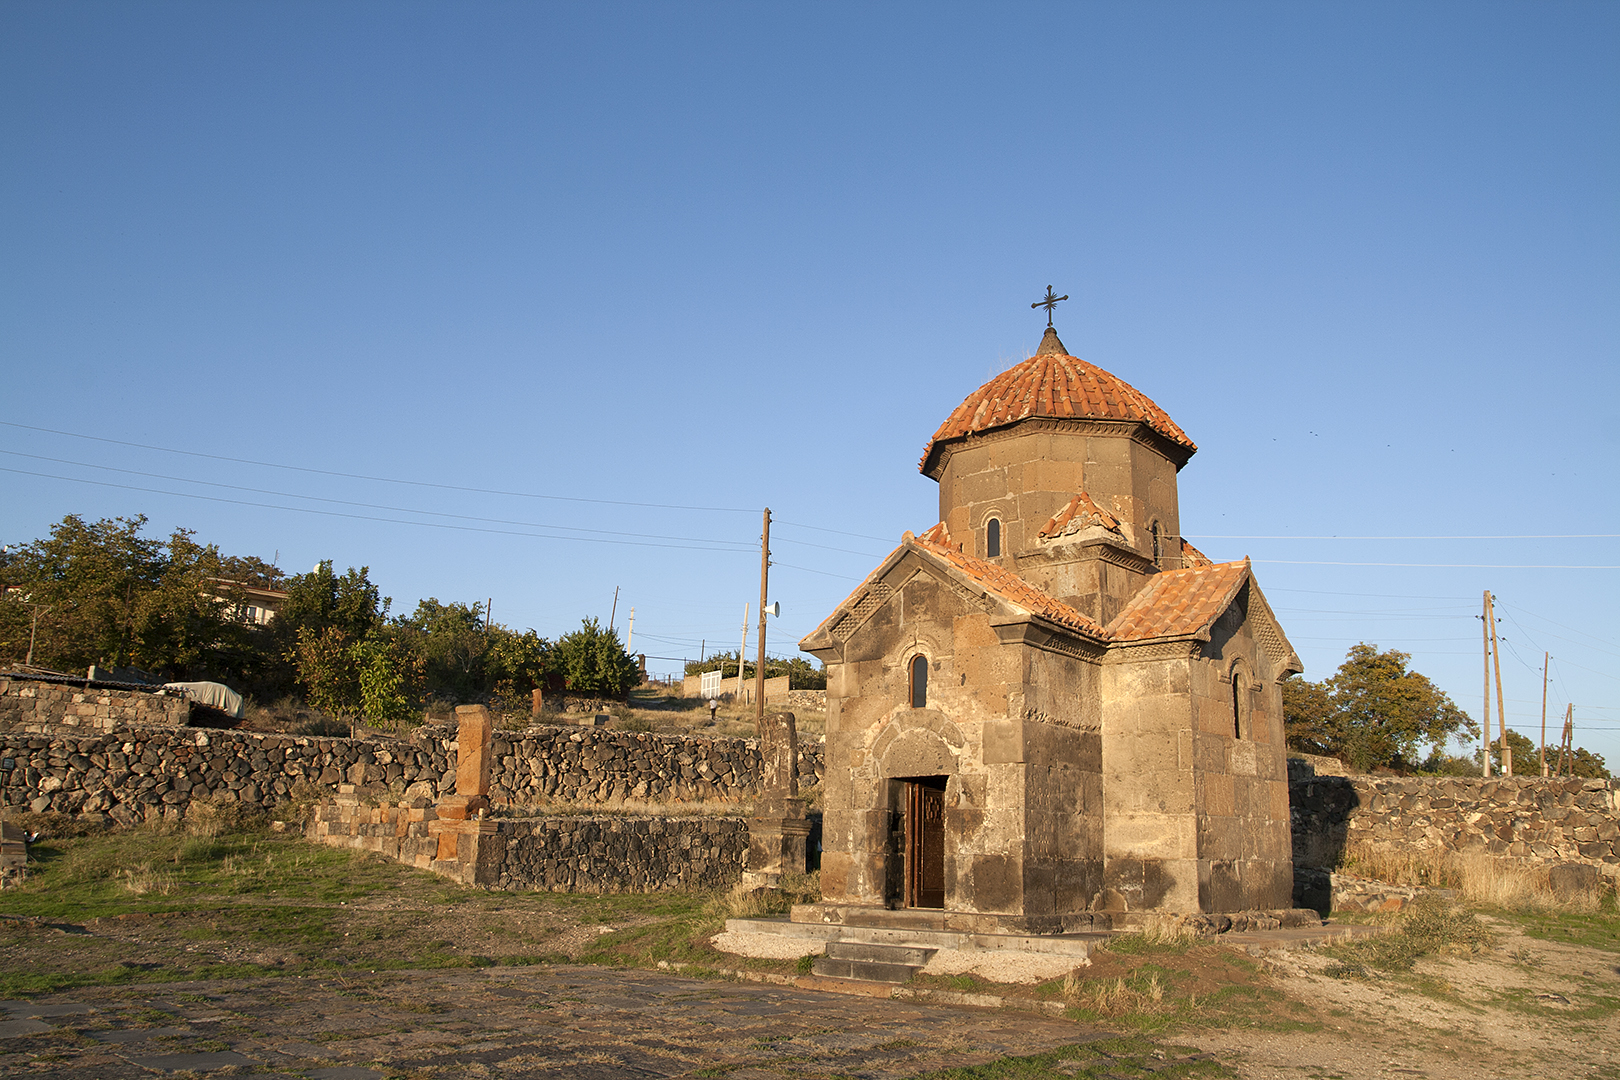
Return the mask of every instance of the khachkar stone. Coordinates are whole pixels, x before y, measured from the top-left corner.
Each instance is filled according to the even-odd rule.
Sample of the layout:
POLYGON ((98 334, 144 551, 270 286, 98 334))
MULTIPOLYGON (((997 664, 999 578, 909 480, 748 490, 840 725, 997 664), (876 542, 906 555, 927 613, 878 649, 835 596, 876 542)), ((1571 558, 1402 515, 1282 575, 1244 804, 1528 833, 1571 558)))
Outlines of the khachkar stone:
POLYGON ((778 712, 765 716, 759 736, 761 767, 760 794, 749 822, 749 844, 742 884, 751 887, 778 887, 785 875, 804 874, 807 867, 807 840, 811 826, 805 814, 805 800, 798 797, 797 772, 798 749, 794 713, 778 712))
POLYGON ((436 808, 436 819, 430 824, 430 834, 437 836, 438 846, 435 870, 474 884, 492 884, 498 875, 501 851, 494 838, 497 828, 494 822, 482 820, 490 805, 489 798, 493 735, 493 724, 486 706, 458 706, 456 712, 458 723, 456 793, 442 798, 436 808))

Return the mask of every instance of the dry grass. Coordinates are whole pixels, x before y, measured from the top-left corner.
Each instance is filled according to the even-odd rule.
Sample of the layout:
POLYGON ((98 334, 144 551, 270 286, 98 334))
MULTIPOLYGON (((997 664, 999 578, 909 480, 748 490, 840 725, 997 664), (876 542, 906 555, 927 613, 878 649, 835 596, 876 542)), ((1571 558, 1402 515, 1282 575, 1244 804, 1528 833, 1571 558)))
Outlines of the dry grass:
POLYGON ((1481 852, 1394 852, 1370 845, 1354 845, 1346 854, 1343 867, 1347 872, 1395 884, 1430 886, 1455 889, 1465 899, 1473 903, 1513 910, 1551 910, 1597 912, 1609 888, 1601 884, 1572 896, 1556 897, 1549 884, 1549 867, 1494 856, 1481 852))
POLYGON ((155 869, 149 864, 143 864, 137 867, 119 871, 119 884, 128 892, 137 896, 169 895, 175 892, 177 886, 174 876, 155 869))
POLYGON ((1071 1006, 1102 1017, 1119 1017, 1127 1015, 1154 1015, 1197 1008, 1196 998, 1187 998, 1172 1002, 1166 1002, 1166 985, 1156 970, 1137 976, 1088 981, 1076 970, 1069 973, 1064 979, 1061 990, 1062 999, 1071 1006))

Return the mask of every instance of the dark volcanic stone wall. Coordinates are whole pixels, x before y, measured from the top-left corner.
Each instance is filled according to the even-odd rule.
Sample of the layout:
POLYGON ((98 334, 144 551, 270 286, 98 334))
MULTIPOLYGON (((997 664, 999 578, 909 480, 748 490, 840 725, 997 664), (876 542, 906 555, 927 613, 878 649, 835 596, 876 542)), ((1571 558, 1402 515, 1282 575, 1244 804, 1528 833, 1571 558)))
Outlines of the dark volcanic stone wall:
POLYGON ((746 818, 559 816, 496 820, 502 853, 497 887, 506 890, 536 890, 609 893, 722 887, 739 879, 749 843, 746 818))
MULTIPOLYGON (((425 726, 408 739, 337 739, 186 728, 125 726, 109 734, 0 732, 0 805, 43 811, 104 814, 124 825, 164 814, 180 814, 193 798, 228 798, 268 808, 287 799, 301 780, 320 793, 333 794, 339 784, 352 784, 363 794, 409 793, 433 800, 454 791, 456 750, 453 729, 425 726)), ((754 797, 759 775, 758 750, 751 740, 691 738, 560 727, 501 734, 495 743, 491 795, 496 805, 530 806, 552 798, 593 805, 623 798, 659 802, 745 801, 754 797)), ((801 784, 813 787, 825 770, 818 745, 801 750, 801 784)))
POLYGON ((1474 851, 1536 863, 1588 863, 1620 871, 1620 781, 1561 778, 1341 777, 1303 776, 1290 783, 1294 855, 1297 866, 1326 868, 1335 866, 1347 847, 1382 849, 1399 853, 1474 851))

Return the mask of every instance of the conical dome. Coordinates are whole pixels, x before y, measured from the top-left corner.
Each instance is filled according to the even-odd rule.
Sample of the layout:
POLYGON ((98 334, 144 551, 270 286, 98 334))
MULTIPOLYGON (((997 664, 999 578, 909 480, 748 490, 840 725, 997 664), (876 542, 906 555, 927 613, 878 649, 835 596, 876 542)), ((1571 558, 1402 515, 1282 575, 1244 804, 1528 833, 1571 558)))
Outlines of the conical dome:
POLYGON ((1101 368, 1068 354, 1053 329, 1049 327, 1036 354, 986 383, 963 401, 934 433, 920 463, 920 471, 932 476, 936 472, 939 446, 945 442, 1007 426, 1032 418, 1138 421, 1190 453, 1198 448, 1161 407, 1128 383, 1101 368))

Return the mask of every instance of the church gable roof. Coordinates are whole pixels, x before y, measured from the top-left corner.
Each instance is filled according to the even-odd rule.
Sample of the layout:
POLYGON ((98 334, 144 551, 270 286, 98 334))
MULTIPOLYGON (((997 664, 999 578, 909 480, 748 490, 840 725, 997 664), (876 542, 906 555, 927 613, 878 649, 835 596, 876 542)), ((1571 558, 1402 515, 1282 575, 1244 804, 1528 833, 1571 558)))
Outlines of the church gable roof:
POLYGON ((1054 541, 1064 537, 1076 534, 1088 528, 1099 527, 1116 534, 1123 535, 1118 519, 1095 503, 1088 494, 1083 491, 1071 499, 1069 503, 1042 526, 1038 533, 1038 538, 1043 541, 1054 541))
POLYGON ((1124 642, 1170 637, 1207 636, 1210 627, 1232 603, 1240 590, 1251 578, 1250 562, 1245 561, 1205 565, 1163 572, 1154 576, 1112 621, 1107 628, 1115 641, 1124 642))
POLYGON ((939 443, 1006 426, 1031 417, 1139 421, 1188 452, 1196 451, 1196 445, 1159 405, 1128 383, 1101 368, 1061 351, 1063 346, 1049 330, 1052 347, 1044 340, 1038 353, 986 383, 960 404, 936 431, 924 453, 919 469, 928 473, 939 443))
POLYGON ((1106 639, 1108 635, 1104 628, 1087 616, 1035 587, 997 564, 965 554, 951 544, 941 523, 910 542, 919 550, 932 554, 984 589, 1016 607, 1092 639, 1106 639))
POLYGON ((799 643, 802 649, 822 648, 847 640, 869 616, 892 597, 896 591, 882 580, 909 551, 999 601, 1090 640, 1105 641, 1109 636, 1103 627, 1089 617, 1028 584, 1023 579, 996 564, 962 553, 952 541, 943 522, 919 536, 906 532, 900 545, 810 634, 799 643))

